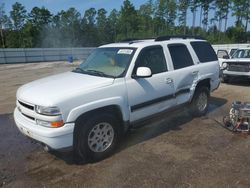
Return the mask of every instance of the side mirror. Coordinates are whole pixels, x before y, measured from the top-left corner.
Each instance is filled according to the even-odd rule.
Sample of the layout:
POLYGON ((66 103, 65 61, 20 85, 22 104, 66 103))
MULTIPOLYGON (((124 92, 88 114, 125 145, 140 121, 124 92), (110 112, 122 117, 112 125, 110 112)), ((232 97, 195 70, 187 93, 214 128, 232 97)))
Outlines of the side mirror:
POLYGON ((228 59, 231 58, 227 55, 225 55, 221 58, 226 59, 228 59))
POLYGON ((136 77, 139 78, 145 78, 153 76, 152 75, 151 69, 147 67, 138 67, 136 73, 136 77))

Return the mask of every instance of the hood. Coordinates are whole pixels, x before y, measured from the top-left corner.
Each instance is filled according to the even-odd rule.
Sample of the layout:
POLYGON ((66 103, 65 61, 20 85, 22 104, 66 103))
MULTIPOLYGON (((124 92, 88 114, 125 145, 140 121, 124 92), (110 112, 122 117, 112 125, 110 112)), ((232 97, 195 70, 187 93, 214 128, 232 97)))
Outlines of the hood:
POLYGON ((59 101, 65 98, 78 93, 81 92, 81 93, 88 92, 94 89, 107 86, 112 84, 114 80, 113 78, 108 78, 89 75, 85 74, 70 72, 59 74, 34 81, 24 85, 18 89, 17 94, 17 99, 33 104, 47 106, 54 106, 59 101))
POLYGON ((222 64, 225 62, 231 64, 231 63, 234 64, 250 64, 250 58, 240 58, 226 59, 218 58, 220 66, 222 67, 222 64))

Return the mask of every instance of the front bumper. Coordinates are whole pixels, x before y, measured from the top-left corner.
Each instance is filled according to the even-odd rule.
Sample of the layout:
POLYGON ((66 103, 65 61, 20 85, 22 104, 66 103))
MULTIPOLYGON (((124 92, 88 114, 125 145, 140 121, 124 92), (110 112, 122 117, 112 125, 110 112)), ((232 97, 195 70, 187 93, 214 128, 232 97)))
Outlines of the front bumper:
POLYGON ((245 77, 250 78, 250 72, 244 72, 230 71, 224 70, 223 72, 223 76, 228 76, 241 77, 245 77))
POLYGON ((14 115, 14 119, 17 126, 20 131, 25 135, 46 145, 53 149, 58 150, 59 150, 72 147, 73 143, 73 137, 74 123, 67 123, 63 126, 58 128, 53 128, 43 127, 38 125, 34 123, 24 116, 21 113, 17 108, 15 108, 14 115))

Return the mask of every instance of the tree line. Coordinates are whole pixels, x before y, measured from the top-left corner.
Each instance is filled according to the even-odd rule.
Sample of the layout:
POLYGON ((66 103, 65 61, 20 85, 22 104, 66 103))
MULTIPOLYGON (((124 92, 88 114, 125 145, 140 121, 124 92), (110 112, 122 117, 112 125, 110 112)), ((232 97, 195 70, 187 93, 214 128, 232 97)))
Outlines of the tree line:
POLYGON ((94 8, 89 8, 82 14, 74 8, 70 8, 67 10, 62 10, 54 15, 46 8, 34 7, 29 13, 21 3, 17 2, 12 5, 12 9, 8 15, 5 11, 4 3, 0 5, 0 47, 5 48, 55 47, 71 47, 94 46, 117 41, 127 38, 150 38, 161 35, 198 35, 203 36, 213 43, 241 43, 250 41, 250 33, 248 30, 248 25, 250 21, 250 0, 153 0, 149 0, 137 9, 134 6, 129 0, 124 0, 120 10, 113 9, 109 12, 103 8, 97 10, 94 8), (228 27, 228 22, 232 17, 236 20, 233 26, 228 27), (187 18, 189 14, 192 17, 191 24, 187 24, 187 18))

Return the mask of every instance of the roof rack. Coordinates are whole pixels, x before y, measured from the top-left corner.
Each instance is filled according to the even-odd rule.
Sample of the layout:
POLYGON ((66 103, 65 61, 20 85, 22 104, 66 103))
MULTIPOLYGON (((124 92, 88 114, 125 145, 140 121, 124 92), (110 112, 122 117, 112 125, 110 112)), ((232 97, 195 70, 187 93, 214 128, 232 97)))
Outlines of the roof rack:
POLYGON ((138 42, 143 42, 141 41, 152 39, 152 40, 156 38, 126 38, 128 39, 124 39, 119 42, 123 43, 127 43, 132 44, 138 42))
POLYGON ((155 41, 163 41, 172 39, 176 38, 181 39, 196 39, 205 40, 205 38, 200 36, 185 35, 172 35, 167 36, 160 36, 156 38, 155 37, 155 41))
POLYGON ((139 38, 126 38, 128 39, 124 39, 119 42, 129 42, 133 41, 140 40, 139 38))

